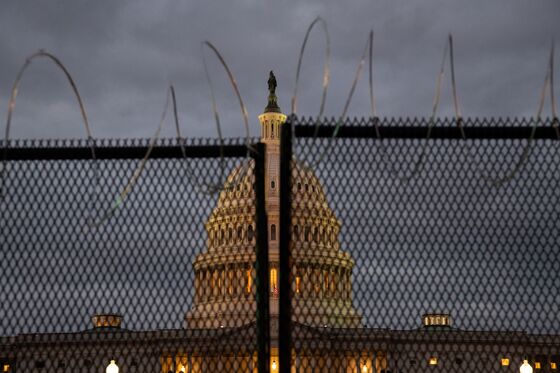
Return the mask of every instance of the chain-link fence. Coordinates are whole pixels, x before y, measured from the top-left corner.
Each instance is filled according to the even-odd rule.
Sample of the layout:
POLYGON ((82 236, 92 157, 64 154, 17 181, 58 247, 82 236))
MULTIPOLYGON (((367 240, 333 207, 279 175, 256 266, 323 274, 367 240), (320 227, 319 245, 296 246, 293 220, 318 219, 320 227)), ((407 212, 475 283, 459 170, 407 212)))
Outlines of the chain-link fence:
POLYGON ((301 372, 331 371, 350 372, 518 372, 524 359, 537 371, 558 371, 560 348, 560 193, 560 144, 551 121, 542 121, 529 143, 534 122, 530 120, 443 120, 433 124, 430 141, 426 137, 431 123, 427 120, 381 120, 376 131, 373 121, 350 121, 338 128, 337 138, 331 138, 338 124, 335 120, 315 128, 315 120, 296 120, 292 123, 295 131, 290 185, 291 315, 291 365, 301 372))
POLYGON ((293 118, 283 126, 283 144, 279 143, 277 130, 264 131, 263 143, 247 147, 241 142, 193 141, 182 147, 175 140, 158 142, 144 165, 148 142, 102 141, 96 143, 94 161, 88 142, 11 142, 2 163, 0 231, 0 367, 2 372, 117 372, 202 372, 414 372, 517 372, 525 359, 536 371, 558 371, 560 348, 560 276, 559 142, 551 122, 542 120, 533 133, 531 120, 466 120, 462 121, 392 120, 348 122, 339 127, 335 121, 320 124, 293 118))
POLYGON ((248 156, 247 148, 237 140, 223 146, 216 141, 199 141, 180 147, 173 141, 162 141, 152 150, 151 159, 142 167, 141 160, 149 147, 146 141, 98 141, 95 151, 97 159, 93 161, 86 141, 42 142, 12 142, 4 162, 3 197, 0 216, 1 238, 0 372, 117 372, 169 372, 257 371, 260 335, 257 329, 257 243, 259 239, 258 194, 255 188, 255 164, 259 164, 258 152, 248 156), (221 185, 221 191, 215 195, 206 192, 221 185))

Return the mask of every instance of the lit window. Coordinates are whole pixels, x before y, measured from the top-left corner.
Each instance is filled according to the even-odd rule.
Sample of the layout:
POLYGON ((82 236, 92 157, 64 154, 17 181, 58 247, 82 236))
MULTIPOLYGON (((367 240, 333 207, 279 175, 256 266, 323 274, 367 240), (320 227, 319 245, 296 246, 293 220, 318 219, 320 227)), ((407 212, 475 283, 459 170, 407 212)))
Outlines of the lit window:
POLYGON ((551 367, 552 370, 556 370, 557 368, 557 364, 556 362, 552 362, 550 363, 551 367))
POLYGON ((296 281, 296 294, 300 294, 300 288, 301 278, 300 276, 296 276, 295 283, 296 281))
POLYGON ((438 360, 437 357, 433 357, 433 356, 429 358, 429 365, 434 365, 434 366, 438 364, 438 360))
POLYGON ((252 283, 252 276, 251 271, 249 268, 246 272, 247 279, 246 284, 246 291, 248 294, 251 293, 252 283))
POLYGON ((277 269, 273 268, 272 268, 270 272, 270 279, 271 291, 274 296, 277 296, 278 294, 278 276, 277 269))
POLYGON ((510 362, 509 358, 502 358, 501 361, 501 366, 509 366, 510 362))
POLYGON ((535 369, 541 369, 541 363, 539 362, 535 362, 535 369))
POLYGON ((4 364, 3 367, 3 372, 10 372, 10 364, 4 364))

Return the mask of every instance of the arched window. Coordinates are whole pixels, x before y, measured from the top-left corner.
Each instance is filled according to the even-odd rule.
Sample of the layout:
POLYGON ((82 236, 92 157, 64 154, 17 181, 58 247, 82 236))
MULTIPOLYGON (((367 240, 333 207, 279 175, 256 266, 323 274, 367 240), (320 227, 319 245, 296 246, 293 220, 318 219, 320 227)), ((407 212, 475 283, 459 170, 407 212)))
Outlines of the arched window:
POLYGON ((276 225, 274 224, 272 224, 270 230, 271 241, 276 241, 276 225))
POLYGON ((234 282, 234 271, 230 269, 228 269, 227 272, 227 293, 230 297, 233 296, 234 282))
POLYGON ((301 296, 302 294, 302 282, 301 284, 302 278, 302 271, 299 269, 301 268, 297 268, 295 272, 295 294, 301 296))
POLYGON ((252 242, 254 235, 254 233, 253 226, 251 225, 248 226, 247 236, 248 242, 252 242))
POLYGON ((213 270, 215 271, 212 271, 212 296, 213 298, 217 298, 219 291, 219 286, 218 281, 219 274, 217 270, 213 270))
POLYGON ((322 284, 321 277, 321 270, 319 269, 313 269, 313 280, 315 292, 315 296, 318 298, 320 297, 322 284))
POLYGON ((237 229, 237 238, 236 236, 237 241, 242 241, 242 237, 243 231, 242 226, 238 226, 237 229))
POLYGON ((271 294, 274 296, 278 296, 278 273, 276 268, 272 268, 270 272, 270 280, 271 294))
POLYGON ((220 243, 223 244, 224 244, 225 238, 225 230, 223 227, 221 230, 220 239, 220 243))
POLYGON ((305 226, 304 237, 305 242, 309 242, 311 237, 311 227, 309 226, 305 226))
POLYGON ((248 269, 246 269, 246 281, 245 286, 246 294, 250 294, 252 290, 252 272, 250 268, 248 269))
POLYGON ((313 241, 314 243, 318 243, 318 227, 314 227, 313 234, 313 241))
POLYGON ((271 189, 275 189, 275 182, 273 179, 270 183, 271 187, 271 189))
POLYGON ((233 240, 233 229, 234 228, 230 227, 228 229, 228 243, 231 243, 233 240))
POLYGON ((221 269, 219 272, 219 279, 218 281, 219 295, 222 299, 225 294, 225 269, 221 269))
POLYGON ((294 241, 298 241, 299 239, 299 226, 297 225, 295 225, 293 231, 293 237, 294 241))
POLYGON ((238 295, 243 293, 243 273, 242 268, 238 267, 236 271, 235 280, 236 281, 234 289, 234 296, 238 296, 238 295))

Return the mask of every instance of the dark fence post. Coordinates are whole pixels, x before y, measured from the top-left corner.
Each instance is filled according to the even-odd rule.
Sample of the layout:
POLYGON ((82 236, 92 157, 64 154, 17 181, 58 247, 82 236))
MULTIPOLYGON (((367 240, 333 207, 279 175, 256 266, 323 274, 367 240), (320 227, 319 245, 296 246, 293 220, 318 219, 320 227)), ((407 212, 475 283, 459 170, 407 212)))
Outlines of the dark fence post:
POLYGON ((292 277, 290 241, 291 237, 291 175, 292 143, 291 118, 282 126, 280 160, 280 219, 279 274, 280 272, 279 285, 279 365, 281 373, 290 373, 291 367, 291 335, 292 331, 291 326, 291 297, 292 293, 291 289, 292 277))
POLYGON ((265 202, 265 154, 266 148, 264 143, 258 143, 256 147, 256 152, 252 152, 255 163, 255 179, 254 183, 256 198, 256 221, 257 235, 256 260, 255 266, 256 268, 256 301, 257 309, 256 316, 257 332, 258 354, 258 373, 269 373, 270 345, 270 336, 269 329, 270 325, 269 308, 269 282, 268 277, 269 267, 268 263, 269 259, 268 246, 268 227, 265 202))

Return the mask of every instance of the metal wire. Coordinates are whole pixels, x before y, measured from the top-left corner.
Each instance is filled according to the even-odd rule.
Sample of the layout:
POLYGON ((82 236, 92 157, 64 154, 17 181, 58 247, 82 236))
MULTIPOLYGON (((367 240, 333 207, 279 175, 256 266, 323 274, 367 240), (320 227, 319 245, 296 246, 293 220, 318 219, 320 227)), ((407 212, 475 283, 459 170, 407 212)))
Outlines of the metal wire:
POLYGON ((3 201, 5 197, 5 163, 10 143, 10 132, 13 113, 15 109, 17 97, 19 92, 19 85, 27 69, 35 59, 42 58, 46 58, 54 63, 64 74, 71 88, 78 103, 82 119, 86 132, 88 144, 91 150, 92 160, 92 164, 94 172, 93 188, 94 192, 98 189, 99 183, 98 170, 96 162, 95 149, 95 142, 90 127, 84 104, 76 84, 71 74, 62 62, 54 55, 46 51, 41 49, 28 57, 18 72, 12 87, 8 108, 5 131, 5 135, 2 160, 0 162, 0 200, 3 201))

